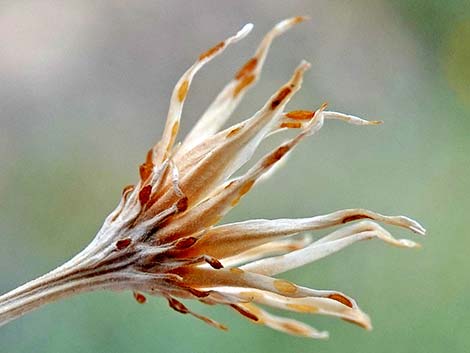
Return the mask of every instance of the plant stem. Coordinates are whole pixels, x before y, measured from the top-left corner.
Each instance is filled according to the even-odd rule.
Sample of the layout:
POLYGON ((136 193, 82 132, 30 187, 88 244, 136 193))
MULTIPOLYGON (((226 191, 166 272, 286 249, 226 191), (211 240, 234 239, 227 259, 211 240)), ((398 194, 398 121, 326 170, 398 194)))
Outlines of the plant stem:
POLYGON ((0 326, 40 307, 46 304, 54 302, 82 292, 86 292, 101 289, 119 289, 119 284, 123 278, 118 273, 111 271, 103 271, 100 267, 88 268, 79 265, 76 260, 80 257, 77 256, 65 264, 46 274, 0 296, 0 326))

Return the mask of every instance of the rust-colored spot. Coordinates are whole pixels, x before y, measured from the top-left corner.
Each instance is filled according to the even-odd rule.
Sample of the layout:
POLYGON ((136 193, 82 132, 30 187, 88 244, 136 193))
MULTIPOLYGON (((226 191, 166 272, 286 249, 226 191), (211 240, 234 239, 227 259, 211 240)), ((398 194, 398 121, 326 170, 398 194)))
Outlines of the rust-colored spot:
POLYGON ((274 281, 274 287, 280 292, 284 294, 293 294, 297 291, 297 287, 292 283, 288 281, 279 279, 278 279, 274 281))
POLYGON ((199 60, 204 60, 204 59, 213 55, 220 50, 225 46, 225 42, 223 41, 221 42, 220 42, 213 47, 208 50, 199 56, 199 60))
POLYGON ((184 304, 173 298, 167 298, 168 300, 169 306, 176 311, 177 311, 183 314, 187 314, 190 312, 189 310, 184 304))
POLYGON ((305 328, 295 323, 291 322, 283 322, 282 324, 283 328, 290 332, 294 334, 305 336, 309 336, 310 332, 305 328))
POLYGON ((204 259, 209 265, 215 269, 220 269, 224 267, 220 261, 215 258, 208 256, 207 255, 204 259))
POLYGON ((337 293, 333 293, 333 294, 328 295, 328 298, 339 302, 351 308, 353 307, 353 305, 351 301, 347 298, 337 293))
POLYGON ((259 60, 255 57, 253 57, 245 63, 243 67, 236 73, 235 78, 237 80, 249 74, 256 68, 258 61, 259 60))
POLYGON ((280 146, 270 155, 267 158, 262 164, 264 168, 268 167, 275 163, 279 160, 288 152, 290 148, 287 146, 280 146))
POLYGON ((342 219, 341 223, 346 223, 361 219, 372 219, 372 218, 366 215, 356 214, 358 215, 354 215, 348 216, 342 219))
POLYGON ((231 304, 229 305, 241 314, 251 320, 257 322, 255 321, 259 321, 259 318, 254 314, 240 306, 235 304, 231 304))
POLYGON ((172 132, 171 133, 172 137, 175 137, 177 135, 179 128, 179 123, 180 122, 176 121, 173 126, 172 128, 172 132))
POLYGON ((187 94, 189 86, 189 81, 187 80, 185 80, 180 86, 178 90, 178 98, 179 102, 183 102, 187 94))
POLYGON ((152 188, 152 186, 150 185, 146 185, 140 190, 139 195, 139 200, 141 205, 144 206, 149 200, 151 194, 152 188))
POLYGON ((145 162, 146 163, 141 164, 139 168, 139 172, 142 183, 143 182, 148 179, 148 177, 152 174, 153 166, 153 165, 154 164, 145 162))
POLYGON ((229 269, 230 272, 235 274, 239 274, 239 275, 244 273, 245 272, 241 269, 236 267, 232 268, 229 269))
POLYGON ((188 207, 188 197, 185 196, 178 200, 176 206, 178 210, 178 212, 185 212, 188 207))
POLYGON ((234 89, 233 96, 234 98, 238 96, 241 91, 248 86, 254 82, 255 76, 253 75, 247 75, 242 78, 234 89))
POLYGON ((241 195, 237 195, 231 202, 231 206, 234 207, 240 202, 242 196, 241 195))
POLYGON ((133 295, 135 299, 138 303, 143 304, 146 302, 146 297, 142 294, 138 292, 135 292, 134 290, 133 295))
POLYGON ((272 101, 271 104, 271 109, 273 110, 278 107, 287 96, 291 93, 292 89, 288 87, 284 87, 272 101))
POLYGON ((285 116, 291 119, 298 120, 310 120, 314 117, 315 113, 314 111, 300 110, 296 110, 298 111, 292 111, 285 114, 285 116))
POLYGON ((190 236, 178 240, 175 244, 175 248, 180 249, 184 249, 188 248, 192 246, 196 243, 198 239, 194 237, 190 236))
POLYGON ((255 181, 256 180, 249 180, 241 187, 239 193, 240 195, 244 195, 249 192, 253 185, 254 185, 255 181))
POLYGON ((236 206, 239 202, 242 196, 249 192, 255 182, 255 180, 249 180, 242 185, 239 191, 237 196, 232 200, 231 205, 232 207, 236 206))
POLYGON ((287 304, 287 307, 294 310, 298 312, 307 313, 314 313, 318 311, 318 308, 314 306, 305 304, 302 304, 291 303, 287 304))
POLYGON ((230 130, 226 136, 228 138, 233 136, 237 134, 242 128, 242 126, 237 126, 239 127, 236 127, 230 130))
POLYGON ((118 240, 115 244, 116 249, 118 250, 122 250, 126 248, 131 244, 132 240, 130 238, 126 238, 124 239, 118 240))
POLYGON ((298 122, 283 122, 285 123, 281 123, 280 128, 297 129, 302 127, 302 124, 298 122))

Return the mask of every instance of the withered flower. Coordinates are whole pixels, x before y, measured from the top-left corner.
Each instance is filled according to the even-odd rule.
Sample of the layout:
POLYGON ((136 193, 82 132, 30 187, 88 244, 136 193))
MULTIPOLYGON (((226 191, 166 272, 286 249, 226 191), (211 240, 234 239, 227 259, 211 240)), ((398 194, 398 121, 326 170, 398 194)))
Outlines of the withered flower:
POLYGON ((145 162, 140 167, 140 179, 137 185, 124 188, 120 204, 107 218, 93 241, 81 252, 59 268, 0 297, 0 324, 4 324, 46 303, 82 292, 96 290, 131 290, 139 304, 147 301, 143 293, 167 298, 170 307, 181 313, 191 315, 221 329, 226 327, 187 308, 179 299, 196 299, 203 303, 226 305, 252 321, 290 334, 323 339, 327 334, 295 320, 270 314, 258 305, 267 306, 303 313, 311 313, 335 316, 370 330, 370 320, 352 298, 334 290, 313 290, 273 276, 328 256, 358 241, 377 238, 397 247, 416 247, 417 243, 404 239, 397 240, 376 222, 403 227, 420 234, 426 231, 416 222, 404 216, 386 216, 364 209, 349 209, 310 218, 266 220, 262 219, 217 225, 222 217, 236 205, 258 180, 271 172, 302 139, 318 132, 326 120, 336 119, 357 125, 374 125, 380 123, 326 110, 326 104, 314 111, 304 110, 285 112, 286 104, 300 88, 303 75, 310 65, 304 61, 297 67, 289 81, 276 91, 253 117, 219 132, 249 88, 258 80, 269 48, 274 38, 306 19, 300 16, 279 22, 264 38, 255 53, 215 99, 182 143, 176 144, 182 110, 193 77, 200 68, 250 32, 252 25, 246 25, 236 34, 203 53, 179 80, 172 94, 166 123, 161 140, 148 152, 145 162), (297 135, 286 141, 255 163, 247 172, 240 176, 233 175, 251 159, 256 149, 268 135, 288 129, 297 129, 297 135), (362 221, 338 229, 317 240, 301 233, 345 224, 358 220, 362 221))

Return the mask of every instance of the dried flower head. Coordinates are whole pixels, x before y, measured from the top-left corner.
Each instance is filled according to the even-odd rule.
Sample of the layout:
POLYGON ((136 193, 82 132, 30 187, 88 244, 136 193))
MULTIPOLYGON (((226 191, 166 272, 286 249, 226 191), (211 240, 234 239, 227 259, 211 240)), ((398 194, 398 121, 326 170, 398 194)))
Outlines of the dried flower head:
POLYGON ((182 110, 194 75, 203 66, 250 32, 252 25, 246 25, 236 34, 203 53, 179 80, 172 94, 166 123, 161 140, 148 152, 145 162, 139 167, 140 179, 137 185, 124 188, 120 204, 107 218, 93 241, 74 258, 57 269, 0 297, 0 324, 5 323, 45 303, 81 292, 101 289, 116 290, 131 290, 139 304, 147 301, 143 293, 165 297, 172 309, 184 314, 190 314, 217 328, 226 329, 223 325, 189 310, 179 299, 194 299, 207 304, 220 304, 228 306, 252 321, 290 334, 323 339, 327 334, 298 321, 270 314, 258 305, 268 306, 296 312, 331 315, 370 329, 370 320, 353 299, 338 291, 310 289, 273 276, 328 256, 358 241, 377 238, 397 247, 416 247, 417 243, 404 239, 397 240, 376 222, 403 227, 420 234, 426 231, 416 222, 404 216, 386 216, 364 209, 349 209, 310 218, 269 220, 263 219, 216 225, 258 181, 280 163, 301 140, 318 132, 326 120, 336 119, 357 125, 373 125, 381 123, 326 110, 326 104, 313 111, 307 110, 285 111, 286 104, 300 88, 303 76, 310 64, 303 62, 297 67, 289 81, 276 91, 253 117, 226 129, 219 131, 249 89, 259 78, 269 48, 273 39, 305 19, 301 16, 281 21, 264 38, 254 54, 215 99, 182 143, 176 144, 182 110), (260 144, 269 134, 295 128, 298 134, 283 143, 258 161, 244 175, 233 177, 234 173, 249 161, 260 144), (359 221, 342 227, 319 239, 298 234, 359 221))

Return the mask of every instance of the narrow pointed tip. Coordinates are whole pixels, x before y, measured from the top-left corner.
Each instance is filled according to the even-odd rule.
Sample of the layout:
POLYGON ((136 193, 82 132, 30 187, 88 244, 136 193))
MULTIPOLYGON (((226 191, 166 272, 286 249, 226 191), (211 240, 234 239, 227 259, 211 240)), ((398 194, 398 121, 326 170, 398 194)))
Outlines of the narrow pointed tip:
POLYGON ((372 120, 374 121, 369 121, 369 124, 372 125, 381 125, 385 122, 382 120, 372 120))

